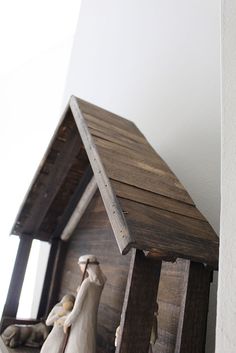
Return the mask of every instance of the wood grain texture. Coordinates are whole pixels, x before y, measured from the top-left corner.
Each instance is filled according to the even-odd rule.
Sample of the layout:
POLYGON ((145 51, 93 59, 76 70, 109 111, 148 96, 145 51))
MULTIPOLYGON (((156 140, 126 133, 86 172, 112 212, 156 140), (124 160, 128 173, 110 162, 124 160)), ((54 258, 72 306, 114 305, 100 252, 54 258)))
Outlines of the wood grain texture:
MULTIPOLYGON (((115 116, 109 112, 85 102, 78 99, 78 102, 84 117, 91 133, 95 139, 95 142, 100 152, 102 159, 107 160, 115 155, 116 160, 121 161, 126 164, 140 168, 143 173, 149 172, 149 178, 151 178, 152 174, 157 174, 160 178, 166 179, 167 184, 170 178, 170 186, 173 190, 168 190, 162 189, 162 193, 168 192, 170 195, 170 191, 173 198, 179 199, 187 203, 193 204, 193 202, 188 194, 176 177, 167 165, 153 149, 145 138, 133 123, 122 118, 115 116), (147 160, 140 161, 140 159, 137 155, 142 156, 144 154, 148 155, 147 160), (114 123, 120 120, 120 126, 114 123), (136 152, 136 157, 132 155, 136 152), (124 155, 124 150, 126 151, 124 155)), ((121 169, 123 169, 121 163, 121 169)))
POLYGON ((149 349, 151 332, 153 323, 154 308, 156 303, 157 293, 161 268, 161 262, 146 257, 142 251, 138 250, 134 250, 132 254, 123 306, 120 327, 120 335, 118 340, 118 344, 116 349, 116 353, 148 353, 149 349))
MULTIPOLYGON (((99 307, 97 351, 100 353, 114 353, 115 349, 114 347, 115 331, 120 322, 130 261, 130 254, 123 256, 120 255, 109 220, 106 213, 99 191, 98 190, 69 241, 68 248, 60 284, 60 290, 58 293, 58 300, 66 293, 75 294, 78 285, 81 279, 81 275, 77 264, 79 256, 88 253, 94 253, 98 258, 101 264, 102 269, 107 277, 107 281, 101 298, 101 302, 99 307)), ((180 312, 184 294, 185 294, 186 260, 178 260, 175 264, 164 262, 163 261, 158 293, 159 313, 158 317, 159 327, 159 337, 154 347, 153 353, 174 353, 179 323, 180 312)))
POLYGON ((80 109, 76 98, 72 97, 70 101, 70 106, 74 116, 78 129, 84 145, 86 149, 90 163, 94 173, 104 204, 115 236, 119 247, 121 252, 126 248, 128 244, 132 243, 132 239, 127 226, 126 221, 110 183, 105 170, 99 154, 95 145, 80 109))
POLYGON ((150 145, 143 135, 132 122, 74 97, 70 101, 70 106, 64 115, 38 171, 24 204, 16 220, 13 230, 14 234, 24 235, 29 234, 36 238, 43 240, 48 240, 53 237, 59 237, 79 199, 77 195, 81 195, 81 186, 86 187, 83 182, 87 169, 91 166, 103 199, 108 216, 121 253, 125 254, 133 247, 152 250, 156 253, 162 251, 172 255, 206 263, 217 267, 218 251, 218 239, 214 231, 195 206, 187 192, 167 165, 150 145), (130 208, 130 213, 135 215, 139 223, 137 225, 126 209, 117 201, 124 200, 133 202, 137 205, 130 208), (144 223, 140 225, 139 219, 144 223))
POLYGON ((184 287, 185 289, 181 307, 177 337, 175 351, 175 353, 205 353, 205 346, 206 332, 209 297, 210 284, 212 276, 212 272, 201 264, 188 261, 186 264, 184 287))
POLYGON ((117 196, 146 205, 158 208, 159 209, 164 210, 185 216, 186 217, 192 218, 204 221, 206 222, 206 220, 202 214, 198 210, 195 206, 189 205, 170 198, 147 191, 133 186, 126 183, 123 183, 115 180, 111 180, 111 183, 117 196))
POLYGON ((99 308, 98 319, 98 349, 105 353, 110 353, 114 352, 115 329, 119 325, 129 266, 130 255, 122 256, 119 251, 104 205, 98 190, 94 197, 76 228, 68 243, 68 248, 62 275, 60 289, 58 296, 59 300, 64 294, 69 293, 76 294, 76 290, 81 280, 81 274, 77 263, 79 256, 91 253, 98 257, 102 269, 107 278, 107 281, 103 291, 99 308))
POLYGON ((145 190, 153 192, 157 194, 165 196, 173 199, 192 204, 193 203, 189 201, 185 191, 180 183, 172 173, 164 171, 159 168, 150 165, 144 162, 140 162, 136 160, 129 156, 128 150, 127 152, 126 158, 118 153, 119 152, 113 153, 108 150, 98 146, 98 150, 104 164, 106 170, 110 178, 119 181, 132 185, 145 190), (113 162, 115 157, 116 163, 113 162))
POLYGON ((205 262, 217 269, 218 257, 218 239, 214 232, 208 223, 189 218, 169 212, 128 200, 119 198, 119 201, 125 214, 128 226, 135 241, 135 247, 139 249, 143 249, 151 251, 159 250, 168 255, 171 255, 188 259, 194 259, 199 262, 205 262))

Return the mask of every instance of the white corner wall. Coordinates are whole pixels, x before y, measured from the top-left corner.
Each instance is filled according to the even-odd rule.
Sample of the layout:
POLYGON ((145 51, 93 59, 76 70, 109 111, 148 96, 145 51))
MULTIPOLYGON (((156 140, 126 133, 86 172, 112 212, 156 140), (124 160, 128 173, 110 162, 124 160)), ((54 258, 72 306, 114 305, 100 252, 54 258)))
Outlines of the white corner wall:
MULTIPOLYGON (((219 231, 220 193, 220 0, 112 0, 83 0, 73 49, 64 98, 64 106, 72 94, 134 121, 153 146, 169 165, 187 189, 195 202, 217 232, 219 231)), ((211 296, 207 343, 207 353, 214 353, 214 342, 216 283, 211 296)))
POLYGON ((216 353, 236 353, 236 254, 236 153, 236 4, 234 0, 224 0, 222 3, 222 64, 223 68, 222 83, 222 179, 221 230, 219 277, 218 301, 217 316, 216 347, 216 353))

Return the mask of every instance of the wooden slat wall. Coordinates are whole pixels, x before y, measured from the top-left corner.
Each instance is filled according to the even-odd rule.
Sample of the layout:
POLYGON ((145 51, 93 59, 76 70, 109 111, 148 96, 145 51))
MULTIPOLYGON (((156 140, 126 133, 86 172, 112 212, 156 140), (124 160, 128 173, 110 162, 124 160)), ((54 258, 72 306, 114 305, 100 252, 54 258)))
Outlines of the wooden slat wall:
POLYGON ((212 233, 215 234, 207 222, 199 222, 198 220, 148 206, 125 199, 118 198, 122 208, 126 216, 126 220, 135 243, 135 248, 150 250, 155 249, 158 243, 158 249, 169 255, 175 254, 180 257, 184 257, 199 261, 210 263, 213 267, 217 267, 218 253, 218 239, 214 242, 212 239, 212 233))
MULTIPOLYGON (((98 325, 98 353, 109 353, 114 352, 114 340, 116 327, 119 325, 130 261, 131 257, 130 254, 124 256, 120 255, 116 241, 103 205, 99 192, 97 192, 71 238, 68 247, 61 283, 61 287, 58 299, 67 293, 76 293, 76 288, 80 282, 81 276, 77 263, 79 256, 87 253, 91 253, 96 255, 107 278, 107 281, 102 296, 99 310, 98 325)), ((154 353, 174 353, 175 344, 178 326, 180 307, 182 300, 183 293, 184 265, 185 260, 179 260, 173 264, 163 262, 158 298, 159 306, 159 338, 154 348, 154 353)))
POLYGON ((172 263, 162 262, 162 269, 159 286, 158 297, 159 308, 158 321, 158 339, 153 349, 153 353, 174 353, 179 322, 179 317, 181 308, 182 300, 184 293, 184 285, 185 271, 186 267, 185 264, 186 260, 177 260, 176 263, 172 263))
POLYGON ((80 282, 81 276, 77 262, 79 257, 84 254, 95 254, 101 263, 101 267, 107 277, 107 281, 102 295, 98 319, 99 323, 98 328, 98 352, 108 353, 114 351, 114 340, 116 328, 119 324, 129 266, 130 255, 122 256, 119 251, 115 238, 102 202, 99 192, 97 192, 71 238, 68 248, 62 278, 60 296, 61 297, 66 293, 75 293, 76 289, 80 282))

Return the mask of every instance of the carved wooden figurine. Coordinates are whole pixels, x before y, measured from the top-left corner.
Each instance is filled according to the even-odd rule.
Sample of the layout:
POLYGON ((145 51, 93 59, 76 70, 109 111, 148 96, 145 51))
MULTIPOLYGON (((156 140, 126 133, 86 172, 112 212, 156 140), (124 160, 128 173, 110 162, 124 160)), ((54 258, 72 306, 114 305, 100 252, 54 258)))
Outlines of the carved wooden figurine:
POLYGON ((64 344, 65 338, 66 338, 63 330, 63 326, 66 318, 71 311, 73 307, 75 299, 74 295, 65 295, 59 303, 54 306, 47 319, 45 323, 49 326, 53 326, 52 330, 48 336, 41 349, 40 353, 60 353, 64 344))
POLYGON ((106 279, 100 268, 96 257, 92 255, 85 255, 80 257, 78 263, 83 274, 82 282, 80 286, 77 290, 77 295, 73 310, 66 319, 64 325, 64 331, 67 332, 69 327, 71 328, 67 344, 65 349, 65 353, 96 353, 96 343, 97 321, 97 314, 100 298, 106 279), (88 278, 85 278, 86 274, 88 278))

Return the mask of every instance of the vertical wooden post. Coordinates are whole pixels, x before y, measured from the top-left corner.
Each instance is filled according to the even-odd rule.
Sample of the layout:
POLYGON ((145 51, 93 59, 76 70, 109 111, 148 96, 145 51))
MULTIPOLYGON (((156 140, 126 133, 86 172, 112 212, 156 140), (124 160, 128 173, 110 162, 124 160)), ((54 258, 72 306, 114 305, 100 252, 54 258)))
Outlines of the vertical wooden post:
POLYGON ((53 238, 51 242, 51 247, 47 267, 41 298, 39 308, 38 314, 37 318, 45 318, 57 300, 58 293, 58 289, 60 285, 60 281, 62 268, 65 257, 65 252, 67 247, 67 243, 62 241, 60 238, 53 238))
POLYGON ((161 268, 161 262, 150 258, 145 257, 144 253, 139 250, 133 250, 127 283, 121 320, 120 327, 120 339, 119 337, 116 353, 147 353, 149 349, 150 336, 153 323, 153 318, 156 301, 161 268))
POLYGON ((6 302, 3 311, 2 317, 16 317, 17 312, 22 288, 26 270, 29 256, 32 243, 32 239, 28 236, 21 236, 19 244, 15 262, 13 271, 8 292, 6 302))
POLYGON ((204 266, 203 264, 193 262, 186 260, 186 273, 184 282, 184 293, 181 307, 180 316, 175 349, 175 353, 205 353, 205 344, 207 320, 209 299, 210 284, 212 277, 212 271, 204 266))

